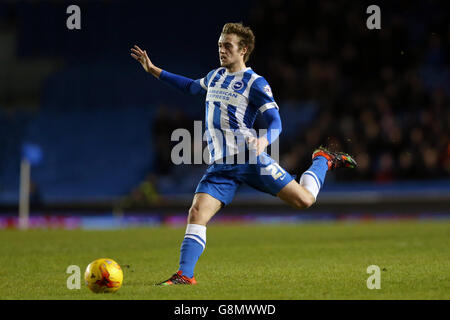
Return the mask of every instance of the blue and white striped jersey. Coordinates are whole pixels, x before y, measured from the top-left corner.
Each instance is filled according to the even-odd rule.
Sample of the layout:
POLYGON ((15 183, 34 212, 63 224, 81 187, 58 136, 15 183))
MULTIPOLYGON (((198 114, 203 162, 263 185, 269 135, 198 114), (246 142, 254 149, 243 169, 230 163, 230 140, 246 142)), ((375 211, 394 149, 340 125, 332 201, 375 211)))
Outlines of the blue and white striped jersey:
POLYGON ((213 162, 225 157, 233 155, 238 153, 240 142, 237 137, 250 137, 255 135, 251 132, 258 112, 262 113, 270 108, 279 108, 273 97, 270 86, 265 79, 257 74, 250 67, 234 73, 228 73, 224 67, 210 71, 203 79, 196 80, 206 92, 206 112, 205 119, 206 134, 210 156, 210 161, 213 162))

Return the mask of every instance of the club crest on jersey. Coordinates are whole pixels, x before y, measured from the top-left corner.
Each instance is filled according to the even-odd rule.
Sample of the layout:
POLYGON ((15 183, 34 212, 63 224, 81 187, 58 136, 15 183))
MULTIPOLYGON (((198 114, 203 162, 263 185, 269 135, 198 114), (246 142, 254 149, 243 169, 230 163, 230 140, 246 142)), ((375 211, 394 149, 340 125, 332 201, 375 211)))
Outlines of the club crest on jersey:
POLYGON ((232 86, 233 90, 238 90, 242 89, 242 88, 244 85, 243 81, 235 81, 232 86))
POLYGON ((269 85, 267 85, 263 87, 263 91, 270 97, 272 97, 272 93, 271 89, 269 85))

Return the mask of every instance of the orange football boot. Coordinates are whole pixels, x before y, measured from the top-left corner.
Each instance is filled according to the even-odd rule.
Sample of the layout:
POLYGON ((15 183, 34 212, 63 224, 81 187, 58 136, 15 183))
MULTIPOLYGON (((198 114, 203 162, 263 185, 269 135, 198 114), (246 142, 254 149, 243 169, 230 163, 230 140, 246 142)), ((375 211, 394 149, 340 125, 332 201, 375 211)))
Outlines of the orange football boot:
POLYGON ((331 170, 342 167, 349 168, 355 168, 357 165, 356 161, 348 154, 341 152, 332 152, 324 147, 320 146, 319 148, 314 151, 312 155, 312 159, 316 158, 317 156, 321 156, 325 157, 328 161, 328 170, 331 170))
POLYGON ((170 278, 169 279, 155 285, 158 285, 165 286, 182 284, 189 285, 193 285, 197 284, 197 282, 194 277, 190 278, 184 275, 182 275, 182 271, 180 270, 179 270, 170 278))

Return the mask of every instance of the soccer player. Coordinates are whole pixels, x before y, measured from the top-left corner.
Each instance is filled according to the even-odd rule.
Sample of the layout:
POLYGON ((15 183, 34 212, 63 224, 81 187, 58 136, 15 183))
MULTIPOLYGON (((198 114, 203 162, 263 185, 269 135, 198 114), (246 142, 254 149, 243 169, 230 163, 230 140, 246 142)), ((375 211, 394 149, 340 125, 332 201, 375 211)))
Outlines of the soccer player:
POLYGON ((208 222, 221 208, 231 202, 238 187, 244 182, 256 189, 278 197, 293 207, 300 209, 308 208, 315 203, 319 191, 323 185, 327 171, 342 167, 354 168, 357 164, 352 157, 342 152, 332 152, 322 147, 315 150, 312 155, 312 165, 303 173, 298 182, 264 151, 268 145, 277 139, 282 129, 278 106, 273 97, 270 86, 265 79, 245 65, 254 47, 255 38, 251 29, 239 23, 226 23, 223 28, 218 41, 218 48, 220 67, 211 71, 203 78, 195 80, 171 73, 154 65, 149 58, 146 51, 135 45, 131 50, 131 56, 139 62, 146 71, 162 81, 186 93, 206 95, 206 105, 205 127, 211 164, 197 186, 187 220, 187 227, 180 251, 179 269, 174 275, 159 285, 196 284, 194 268, 206 245, 206 231, 208 222), (229 164, 228 160, 243 151, 236 142, 236 132, 243 136, 250 147, 244 150, 252 149, 256 154, 256 160, 229 164), (256 138, 251 132, 257 113, 261 113, 268 125, 267 134, 256 138))

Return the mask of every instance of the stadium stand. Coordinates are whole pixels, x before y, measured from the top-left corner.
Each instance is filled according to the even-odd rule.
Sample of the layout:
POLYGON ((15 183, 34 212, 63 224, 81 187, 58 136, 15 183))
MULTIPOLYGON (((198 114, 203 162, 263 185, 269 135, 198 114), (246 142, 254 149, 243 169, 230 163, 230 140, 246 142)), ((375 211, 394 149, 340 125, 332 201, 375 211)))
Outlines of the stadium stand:
MULTIPOLYGON (((152 183, 160 194, 190 194, 194 189, 206 166, 175 166, 170 163, 170 132, 181 125, 191 130, 194 120, 203 120, 203 106, 201 97, 184 96, 150 78, 128 56, 129 47, 137 42, 146 47, 157 64, 171 71, 198 79, 216 66, 216 42, 222 23, 233 17, 224 15, 204 18, 217 20, 217 30, 203 30, 199 21, 186 20, 192 31, 201 30, 201 39, 190 37, 165 23, 162 16, 150 22, 148 30, 135 30, 132 19, 117 25, 118 18, 130 14, 134 1, 126 5, 112 1, 106 6, 96 1, 85 4, 84 29, 89 28, 90 33, 72 33, 57 25, 65 23, 65 18, 41 21, 39 12, 59 11, 64 5, 40 3, 1 4, 0 24, 4 27, 0 39, 10 54, 2 52, 1 60, 8 70, 0 79, 0 202, 13 203, 17 201, 21 147, 26 141, 38 144, 43 150, 43 162, 33 168, 32 178, 45 201, 105 201, 130 194, 151 175, 152 183), (23 69, 24 62, 33 69, 23 69), (166 115, 157 109, 167 108, 166 115)), ((449 124, 450 120, 450 32, 448 12, 438 11, 432 2, 402 6, 402 11, 387 2, 381 31, 370 31, 363 27, 366 16, 362 3, 360 9, 349 1, 292 2, 286 1, 258 1, 258 5, 239 1, 242 12, 235 12, 235 18, 246 16, 256 35, 256 48, 249 65, 268 79, 280 107, 283 124, 280 164, 293 173, 300 173, 309 165, 312 150, 319 144, 334 144, 355 155, 359 165, 357 173, 340 172, 328 176, 325 191, 333 191, 351 181, 383 188, 402 181, 419 190, 422 180, 432 181, 447 193, 450 168, 449 124), (321 17, 322 26, 309 22, 316 17, 321 17)), ((173 19, 187 19, 190 9, 186 3, 173 19)), ((135 19, 145 19, 146 4, 135 19)), ((243 188, 244 194, 252 194, 251 190, 243 188)), ((358 190, 362 186, 355 183, 353 189, 358 190)), ((259 119, 258 127, 265 126, 259 119)))

